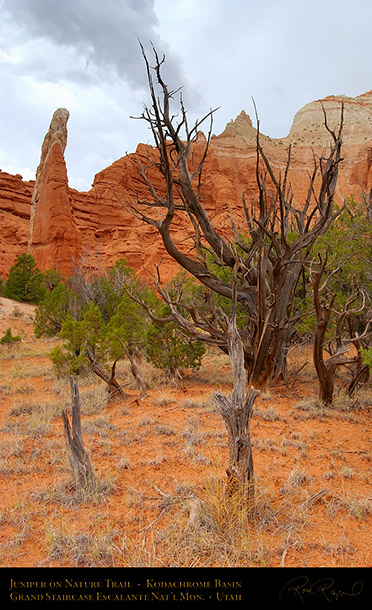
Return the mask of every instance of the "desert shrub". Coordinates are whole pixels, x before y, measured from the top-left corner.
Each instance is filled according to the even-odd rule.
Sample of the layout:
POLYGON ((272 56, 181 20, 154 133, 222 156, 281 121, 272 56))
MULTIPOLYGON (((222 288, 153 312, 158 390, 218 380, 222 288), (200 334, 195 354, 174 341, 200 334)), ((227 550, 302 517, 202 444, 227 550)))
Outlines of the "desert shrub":
MULTIPOLYGON (((78 374, 90 368, 104 380, 109 380, 111 375, 115 375, 116 360, 129 358, 131 371, 142 391, 146 385, 138 370, 136 361, 145 348, 147 361, 157 368, 164 370, 170 377, 188 368, 199 369, 205 350, 203 343, 195 340, 172 322, 160 325, 150 322, 146 309, 153 311, 161 318, 169 316, 169 307, 160 301, 150 288, 139 281, 124 260, 120 260, 112 270, 90 275, 76 272, 72 278, 68 278, 65 283, 60 282, 52 291, 48 293, 37 308, 35 326, 36 336, 57 334, 65 341, 62 347, 56 347, 49 355, 59 376, 66 373, 78 374)), ((195 288, 179 278, 183 291, 192 300, 195 288)), ((170 290, 178 289, 177 284, 170 286, 170 290)))
POLYGON ((6 331, 3 336, 0 340, 0 344, 4 344, 8 345, 16 343, 21 341, 21 336, 15 335, 17 336, 14 336, 12 334, 10 326, 6 331))
POLYGON ((134 272, 127 264, 123 258, 115 263, 115 267, 111 269, 102 269, 97 259, 95 267, 89 265, 89 269, 75 268, 73 275, 69 278, 67 282, 72 294, 74 294, 79 302, 80 306, 84 308, 92 303, 98 307, 106 324, 116 312, 123 294, 123 283, 130 283, 135 276, 134 272))
MULTIPOLYGON (((352 301, 353 316, 349 317, 349 327, 361 333, 366 323, 366 316, 372 300, 372 275, 371 271, 372 251, 372 224, 369 220, 364 204, 356 201, 352 195, 347 200, 343 210, 324 234, 320 235, 312 252, 314 262, 318 262, 318 255, 324 260, 328 256, 328 260, 324 275, 324 282, 326 288, 323 292, 323 298, 335 293, 334 309, 326 335, 326 339, 330 339, 334 336, 337 319, 336 311, 341 311, 352 294, 358 294, 357 298, 352 301), (363 297, 367 304, 362 308, 363 297)), ((312 336, 314 332, 316 323, 316 317, 313 311, 312 289, 308 271, 304 271, 298 285, 295 300, 295 307, 304 314, 296 326, 297 333, 301 337, 312 336)))
POLYGON ((112 357, 117 358, 123 357, 123 352, 132 354, 140 351, 144 343, 146 334, 147 318, 143 309, 126 294, 124 294, 117 308, 115 313, 111 318, 107 327, 107 339, 111 349, 112 357))
POLYGON ((102 362, 104 359, 105 348, 104 343, 104 325, 100 311, 98 307, 92 303, 83 312, 82 320, 76 320, 69 313, 64 320, 59 335, 66 341, 62 347, 58 346, 48 353, 58 375, 66 373, 73 374, 80 374, 89 369, 89 361, 86 354, 86 348, 90 349, 94 356, 102 362))
MULTIPOLYGON (((184 369, 190 368, 197 371, 201 365, 202 358, 205 352, 205 346, 201 341, 193 339, 186 331, 182 329, 173 322, 169 322, 164 324, 159 324, 153 323, 149 325, 146 335, 146 347, 145 351, 147 361, 157 368, 164 370, 168 376, 180 375, 184 369)), ((169 306, 163 303, 158 306, 158 311, 159 317, 166 318, 169 313, 169 306)))
POLYGON ((44 296, 45 289, 42 285, 43 276, 36 264, 34 257, 30 254, 23 253, 17 257, 15 264, 11 268, 9 272, 8 278, 5 283, 3 292, 3 296, 21 302, 38 303, 44 296))
POLYGON ((123 261, 119 261, 113 270, 89 269, 88 271, 77 268, 72 276, 61 282, 50 292, 46 296, 37 308, 35 326, 35 336, 48 335, 59 335, 64 341, 63 346, 55 348, 49 355, 58 376, 66 374, 81 374, 90 369, 109 385, 111 396, 115 392, 123 396, 120 384, 116 380, 115 375, 116 361, 128 357, 131 363, 131 373, 137 373, 134 357, 137 356, 144 341, 145 311, 124 293, 123 282, 135 284, 135 274, 123 261))
POLYGON ((59 284, 63 281, 63 277, 60 272, 56 269, 49 269, 42 272, 42 285, 45 289, 45 290, 50 292, 56 288, 58 284, 59 284))
POLYGON ((60 346, 57 346, 50 351, 48 355, 54 367, 55 372, 58 377, 62 377, 69 374, 74 373, 81 373, 86 367, 86 363, 80 363, 80 369, 79 367, 79 363, 71 359, 71 354, 60 346))
POLYGON ((36 337, 40 337, 44 335, 50 336, 57 335, 61 330, 63 322, 70 310, 70 305, 72 296, 71 293, 65 285, 61 281, 55 288, 50 291, 46 292, 44 299, 39 304, 36 310, 35 315, 34 332, 36 337))

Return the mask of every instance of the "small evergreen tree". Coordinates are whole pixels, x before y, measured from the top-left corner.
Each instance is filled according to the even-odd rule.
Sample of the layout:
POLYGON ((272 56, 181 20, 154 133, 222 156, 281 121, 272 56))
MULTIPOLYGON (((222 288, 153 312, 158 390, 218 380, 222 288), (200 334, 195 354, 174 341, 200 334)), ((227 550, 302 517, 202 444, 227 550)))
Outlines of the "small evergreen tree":
POLYGON ((109 358, 109 346, 106 338, 107 326, 104 321, 102 314, 98 306, 91 302, 84 311, 80 320, 76 320, 69 313, 62 324, 60 336, 67 341, 62 348, 58 346, 49 355, 58 373, 80 374, 90 369, 107 384, 111 396, 118 395, 124 397, 125 395, 115 377, 116 358, 108 371, 106 364, 109 358))
POLYGON ((23 253, 17 257, 15 264, 11 268, 7 279, 4 286, 3 296, 20 302, 37 303, 44 297, 45 289, 42 285, 43 276, 36 264, 34 257, 30 254, 23 253))
POLYGON ((302 323, 302 328, 308 330, 314 329, 313 358, 319 381, 320 399, 327 404, 332 402, 336 373, 339 367, 346 367, 351 377, 346 390, 350 395, 360 383, 365 383, 370 375, 366 360, 371 340, 370 326, 372 295, 372 226, 364 205, 355 201, 352 196, 347 199, 344 209, 326 233, 319 238, 314 252, 315 257, 309 267, 309 277, 311 281, 311 301, 303 294, 304 311, 313 304, 315 316, 310 314, 302 323), (350 353, 350 346, 354 346, 354 354, 350 353))
MULTIPOLYGON (((202 358, 205 352, 205 345, 199 340, 193 339, 188 333, 173 322, 169 322, 164 324, 153 323, 149 325, 146 335, 146 358, 152 365, 165 371, 168 376, 181 376, 184 369, 190 368, 197 371, 201 365, 202 358)), ((169 306, 163 302, 158 305, 157 312, 160 318, 165 318, 169 316, 170 310, 169 306)))
POLYGON ((101 312, 97 306, 91 303, 85 310, 81 320, 76 320, 69 313, 66 317, 62 324, 60 335, 66 342, 63 347, 70 365, 69 374, 79 374, 85 369, 89 368, 89 360, 87 356, 87 349, 92 355, 92 357, 103 363, 105 361, 104 328, 104 324, 101 312))
POLYGON ((48 269, 42 273, 42 285, 48 293, 55 289, 59 283, 63 281, 63 277, 60 272, 56 269, 48 269))
POLYGON ((110 349, 111 358, 120 358, 127 357, 130 363, 131 371, 143 395, 145 393, 146 385, 139 372, 136 362, 136 357, 139 356, 144 346, 148 322, 144 310, 126 294, 124 294, 114 316, 112 317, 107 326, 107 339, 110 349))
POLYGON ((63 322, 68 314, 71 312, 71 304, 73 300, 73 295, 64 283, 60 282, 53 290, 46 292, 44 299, 39 304, 36 310, 35 315, 34 332, 36 337, 57 335, 61 330, 63 322))

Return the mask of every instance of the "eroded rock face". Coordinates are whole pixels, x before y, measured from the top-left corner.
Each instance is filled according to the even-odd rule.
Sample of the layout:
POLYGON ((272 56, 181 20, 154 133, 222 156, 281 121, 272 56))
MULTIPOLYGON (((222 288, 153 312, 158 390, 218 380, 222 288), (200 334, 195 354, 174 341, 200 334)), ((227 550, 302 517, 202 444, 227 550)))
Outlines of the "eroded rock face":
MULTIPOLYGON (((150 148, 140 143, 135 153, 123 157, 96 175, 90 192, 79 192, 68 187, 66 166, 63 155, 66 146, 68 111, 60 108, 55 114, 44 142, 33 195, 29 246, 41 270, 56 266, 67 273, 71 271, 73 258, 77 258, 82 251, 82 234, 84 238, 84 251, 91 251, 94 258, 98 252, 103 264, 110 265, 123 256, 136 271, 148 268, 154 271, 154 265, 162 261, 161 268, 165 279, 169 279, 176 267, 165 251, 156 229, 136 219, 123 204, 128 200, 135 202, 137 192, 140 198, 148 198, 148 190, 139 177, 135 161, 145 164, 150 148)), ((340 164, 337 194, 339 202, 352 193, 357 199, 363 192, 368 196, 372 188, 372 91, 358 97, 331 96, 308 104, 296 114, 290 132, 286 138, 273 139, 261 134, 261 143, 276 172, 285 170, 288 148, 291 146, 291 165, 290 176, 295 199, 299 204, 306 195, 314 160, 327 155, 332 139, 324 124, 323 106, 327 116, 327 124, 333 129, 339 122, 342 102, 344 106, 343 160, 340 164)), ((241 203, 243 191, 248 199, 256 194, 256 131, 249 116, 243 111, 235 120, 230 122, 222 134, 212 137, 203 173, 202 202, 214 224, 225 236, 231 235, 230 210, 233 215, 238 230, 244 229, 245 221, 241 203)), ((20 177, 12 177, 0 172, 0 215, 6 215, 6 232, 0 225, 0 234, 4 260, 13 263, 16 254, 25 251, 25 236, 28 218, 31 183, 23 183, 20 177)), ((175 219, 172 235, 180 249, 186 249, 190 246, 186 236, 193 230, 181 215, 175 219)), ((196 160, 202 153, 206 138, 201 134, 193 152, 196 160)), ((154 173, 152 177, 155 188, 161 191, 164 187, 161 178, 154 173)), ((0 269, 3 277, 7 262, 0 269)), ((151 155, 157 152, 150 149, 151 155)))
POLYGON ((23 180, 21 175, 13 175, 0 171, 0 277, 6 278, 10 268, 14 263, 18 254, 27 250, 29 234, 31 201, 34 186, 34 182, 28 182, 23 180))
POLYGON ((28 250, 34 257, 38 266, 42 270, 57 267, 61 272, 70 273, 72 266, 73 260, 77 258, 81 249, 81 236, 76 224, 71 203, 70 191, 68 184, 67 171, 64 156, 67 140, 67 123, 69 116, 68 110, 62 108, 55 111, 48 131, 43 142, 40 161, 36 174, 36 181, 32 197, 29 241, 28 250))

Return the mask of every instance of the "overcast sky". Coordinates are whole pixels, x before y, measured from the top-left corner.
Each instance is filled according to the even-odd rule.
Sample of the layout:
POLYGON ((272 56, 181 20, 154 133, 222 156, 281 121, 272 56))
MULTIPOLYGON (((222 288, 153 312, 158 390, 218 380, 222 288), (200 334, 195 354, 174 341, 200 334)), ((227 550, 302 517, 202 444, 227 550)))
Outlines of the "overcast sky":
POLYGON ((133 120, 129 116, 139 116, 147 99, 144 65, 137 39, 148 48, 150 40, 160 52, 166 53, 166 80, 173 90, 182 85, 185 105, 189 109, 191 122, 219 105, 214 121, 214 133, 221 133, 227 123, 243 110, 253 116, 252 96, 258 107, 262 132, 272 137, 285 137, 289 132, 295 113, 308 102, 333 94, 356 96, 372 89, 372 0, 0 0, 0 65, 2 85, 0 89, 0 169, 32 178, 39 162, 41 145, 55 108, 65 107, 70 111, 69 134, 66 156, 70 185, 81 190, 89 189, 95 174, 128 152, 133 152, 139 142, 152 142, 144 122, 133 120))

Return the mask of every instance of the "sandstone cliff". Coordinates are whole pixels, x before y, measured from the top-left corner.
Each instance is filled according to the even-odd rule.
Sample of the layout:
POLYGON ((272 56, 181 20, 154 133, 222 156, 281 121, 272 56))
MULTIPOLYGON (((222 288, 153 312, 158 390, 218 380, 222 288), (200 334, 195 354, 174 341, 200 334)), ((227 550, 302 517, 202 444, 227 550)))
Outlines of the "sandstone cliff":
POLYGON ((19 253, 27 251, 29 232, 29 225, 31 201, 34 186, 34 182, 27 182, 22 180, 22 176, 18 175, 14 176, 0 170, 0 277, 6 278, 9 270, 19 253))
MULTIPOLYGON (((135 153, 121 158, 95 176, 90 192, 80 192, 68 188, 67 173, 63 155, 66 142, 68 113, 64 110, 53 117, 50 129, 44 141, 36 184, 23 182, 21 177, 0 173, 0 216, 5 219, 0 228, 0 239, 2 254, 0 273, 3 277, 19 252, 26 251, 28 230, 30 225, 29 246, 41 269, 56 266, 67 272, 71 269, 72 259, 83 253, 99 254, 105 264, 110 265, 123 256, 135 269, 150 268, 161 260, 165 275, 168 278, 174 266, 167 256, 155 229, 138 221, 120 201, 133 200, 137 191, 144 198, 148 192, 138 176, 135 160, 145 162, 148 152, 146 146, 139 144, 135 153), (31 224, 28 216, 32 197, 31 224)), ((299 200, 307 191, 309 173, 312 169, 314 156, 318 159, 326 154, 332 140, 325 127, 322 105, 326 112, 328 124, 333 128, 340 120, 341 101, 344 105, 343 157, 340 167, 338 190, 339 201, 351 194, 360 197, 362 193, 370 194, 372 187, 372 91, 357 97, 331 96, 308 104, 296 114, 290 132, 286 138, 274 139, 261 135, 261 144, 278 172, 285 167, 288 149, 291 145, 291 180, 295 197, 299 200)), ((228 205, 232 211, 238 227, 243 218, 241 206, 242 192, 255 192, 256 132, 249 116, 243 111, 235 120, 230 122, 222 134, 212 137, 204 171, 203 202, 215 225, 227 235, 231 230, 228 205)), ((174 226, 174 240, 187 246, 187 229, 180 216, 174 226)), ((195 155, 201 154, 204 137, 202 133, 195 148, 195 155)), ((163 187, 160 178, 154 175, 155 186, 159 189, 163 187)))

